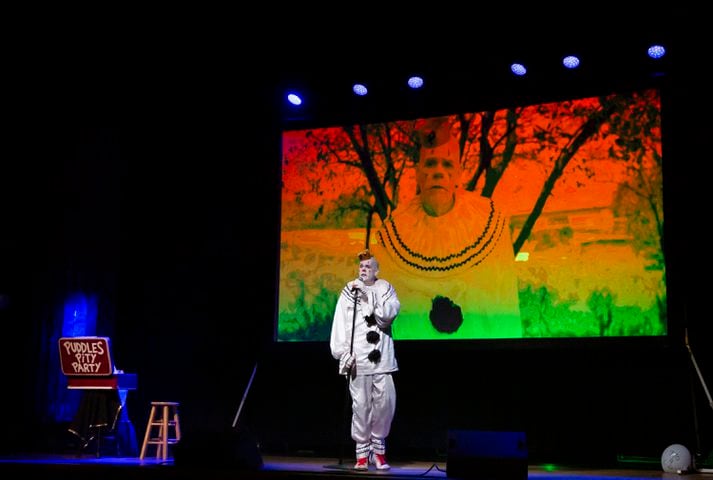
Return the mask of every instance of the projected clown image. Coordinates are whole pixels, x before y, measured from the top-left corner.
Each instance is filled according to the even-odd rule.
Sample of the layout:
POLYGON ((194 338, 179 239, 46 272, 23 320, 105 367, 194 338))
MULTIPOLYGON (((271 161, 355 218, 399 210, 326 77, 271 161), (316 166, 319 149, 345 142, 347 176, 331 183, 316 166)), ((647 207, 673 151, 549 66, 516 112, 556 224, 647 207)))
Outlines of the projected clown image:
POLYGON ((337 293, 353 275, 353 252, 369 248, 399 294, 401 309, 393 328, 394 340, 440 340, 646 336, 667 334, 665 266, 662 245, 663 217, 660 100, 658 90, 579 99, 513 108, 380 123, 283 131, 281 242, 276 340, 281 341, 327 341, 337 293))
POLYGON ((446 118, 428 122, 417 130, 417 162, 415 166, 417 193, 413 198, 396 208, 378 232, 372 249, 403 290, 404 306, 399 317, 405 328, 394 325, 394 335, 398 338, 430 338, 440 335, 456 338, 502 338, 522 336, 513 248, 507 221, 492 200, 461 188, 462 173, 459 135, 451 133, 452 127, 446 118))

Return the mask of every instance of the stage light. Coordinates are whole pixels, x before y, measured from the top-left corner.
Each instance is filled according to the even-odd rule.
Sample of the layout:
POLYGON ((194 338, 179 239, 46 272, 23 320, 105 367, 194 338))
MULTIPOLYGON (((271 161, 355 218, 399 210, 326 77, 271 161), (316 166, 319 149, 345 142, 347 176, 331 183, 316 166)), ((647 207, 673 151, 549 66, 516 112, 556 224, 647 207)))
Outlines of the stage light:
POLYGON ((660 45, 652 45, 647 49, 647 53, 650 58, 654 59, 658 59, 664 56, 666 52, 664 46, 660 45))
POLYGON ((303 101, 301 97, 297 94, 293 92, 291 92, 287 94, 287 101, 293 105, 297 106, 301 105, 303 101))
POLYGON ((579 65, 580 61, 578 57, 571 55, 570 55, 563 58, 562 63, 566 68, 571 69, 577 68, 579 65))
POLYGON ((527 70, 525 66, 519 63, 512 63, 510 67, 512 73, 518 76, 524 76, 527 72, 527 70))
POLYGON ((355 94, 359 96, 363 96, 367 95, 368 91, 367 87, 365 85, 356 83, 358 84, 353 85, 352 89, 355 94))
POLYGON ((408 86, 412 88, 413 89, 417 89, 422 87, 424 83, 424 81, 422 77, 418 76, 411 76, 408 80, 407 82, 408 86))

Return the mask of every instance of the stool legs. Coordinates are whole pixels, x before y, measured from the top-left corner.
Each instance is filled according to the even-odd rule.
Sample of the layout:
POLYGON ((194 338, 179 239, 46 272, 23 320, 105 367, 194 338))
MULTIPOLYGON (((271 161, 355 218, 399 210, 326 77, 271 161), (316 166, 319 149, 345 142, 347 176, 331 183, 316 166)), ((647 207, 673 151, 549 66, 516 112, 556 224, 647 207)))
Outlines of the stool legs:
POLYGON ((159 433, 160 442, 161 442, 156 454, 157 458, 159 457, 159 452, 161 453, 163 461, 167 459, 168 444, 168 429, 169 415, 168 408, 164 407, 163 410, 162 421, 162 425, 160 426, 159 433))
POLYGON ((181 439, 180 423, 177 402, 151 402, 151 409, 145 433, 140 455, 140 459, 143 460, 147 452, 148 445, 157 445, 156 458, 165 461, 168 459, 168 446, 176 444, 181 439), (154 436, 153 428, 158 428, 158 434, 154 436), (173 427, 174 434, 172 437, 170 427, 173 427))
POLYGON ((156 406, 152 404, 148 421, 140 454, 140 459, 143 460, 145 456, 151 434, 152 424, 155 417, 156 411, 156 406))

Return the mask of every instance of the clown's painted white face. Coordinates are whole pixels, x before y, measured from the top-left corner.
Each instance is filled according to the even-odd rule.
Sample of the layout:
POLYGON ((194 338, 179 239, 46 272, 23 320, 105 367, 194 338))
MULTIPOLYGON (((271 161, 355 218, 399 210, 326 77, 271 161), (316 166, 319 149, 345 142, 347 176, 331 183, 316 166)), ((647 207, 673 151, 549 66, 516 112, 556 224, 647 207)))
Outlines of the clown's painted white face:
POLYGON ((458 142, 454 139, 435 148, 424 148, 421 152, 421 156, 416 168, 416 177, 423 208, 429 216, 439 216, 448 212, 453 208, 455 201, 455 193, 460 182, 461 170, 459 155, 459 147, 458 142))
POLYGON ((376 279, 376 276, 378 272, 378 265, 375 259, 373 257, 368 259, 360 261, 359 268, 359 278, 367 285, 373 285, 376 279))

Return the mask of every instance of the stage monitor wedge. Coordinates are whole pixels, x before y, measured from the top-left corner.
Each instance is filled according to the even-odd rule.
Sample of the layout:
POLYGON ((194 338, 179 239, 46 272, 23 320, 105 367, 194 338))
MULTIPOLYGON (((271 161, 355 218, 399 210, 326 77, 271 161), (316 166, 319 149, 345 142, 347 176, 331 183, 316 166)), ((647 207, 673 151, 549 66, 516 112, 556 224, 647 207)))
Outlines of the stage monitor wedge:
POLYGON ((448 430, 448 439, 447 462, 446 470, 448 478, 474 480, 528 480, 528 451, 525 432, 514 431, 448 430))

